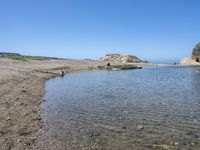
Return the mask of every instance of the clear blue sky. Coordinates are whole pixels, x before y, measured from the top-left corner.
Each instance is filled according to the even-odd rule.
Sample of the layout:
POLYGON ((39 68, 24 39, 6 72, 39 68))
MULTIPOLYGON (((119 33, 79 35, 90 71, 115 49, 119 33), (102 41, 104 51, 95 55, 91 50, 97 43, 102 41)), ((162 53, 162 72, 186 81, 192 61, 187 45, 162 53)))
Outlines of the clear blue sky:
POLYGON ((200 0, 0 0, 0 51, 15 52, 28 55, 38 55, 80 59, 88 58, 97 59, 107 53, 113 53, 117 52, 127 54, 133 54, 143 59, 152 60, 176 60, 190 55, 192 49, 200 40, 200 0))

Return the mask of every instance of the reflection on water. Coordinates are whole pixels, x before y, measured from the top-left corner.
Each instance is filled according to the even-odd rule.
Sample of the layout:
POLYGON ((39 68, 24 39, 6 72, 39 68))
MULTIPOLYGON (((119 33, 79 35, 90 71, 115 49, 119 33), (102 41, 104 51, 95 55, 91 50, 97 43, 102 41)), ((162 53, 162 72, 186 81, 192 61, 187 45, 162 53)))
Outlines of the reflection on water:
POLYGON ((37 144, 37 149, 51 148, 73 150, 83 149, 87 150, 92 149, 100 149, 104 150, 117 149, 121 150, 142 149, 199 149, 200 145, 200 73, 196 72, 197 68, 181 67, 161 67, 157 69, 153 68, 146 68, 141 70, 121 71, 104 71, 70 74, 62 78, 58 78, 50 80, 46 83, 46 90, 45 101, 42 106, 44 110, 43 118, 45 123, 42 134, 37 144))

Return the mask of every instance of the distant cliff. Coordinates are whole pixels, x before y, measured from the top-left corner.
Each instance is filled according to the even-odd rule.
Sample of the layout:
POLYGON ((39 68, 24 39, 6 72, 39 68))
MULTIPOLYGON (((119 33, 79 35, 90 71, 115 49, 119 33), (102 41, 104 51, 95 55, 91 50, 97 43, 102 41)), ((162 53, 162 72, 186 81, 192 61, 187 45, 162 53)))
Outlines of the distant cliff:
POLYGON ((138 63, 145 62, 143 61, 137 57, 136 56, 128 55, 114 54, 107 54, 107 55, 101 58, 100 60, 103 61, 114 61, 124 63, 129 63, 127 62, 132 63, 138 63))

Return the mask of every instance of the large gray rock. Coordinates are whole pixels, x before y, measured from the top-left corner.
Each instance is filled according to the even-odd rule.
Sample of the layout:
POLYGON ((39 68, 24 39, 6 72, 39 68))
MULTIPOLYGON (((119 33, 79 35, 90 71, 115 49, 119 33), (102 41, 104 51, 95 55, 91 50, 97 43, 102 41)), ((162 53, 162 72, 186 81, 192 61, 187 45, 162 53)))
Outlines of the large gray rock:
POLYGON ((107 54, 107 55, 101 58, 100 60, 103 61, 114 61, 124 63, 129 63, 127 62, 134 63, 141 63, 145 61, 143 61, 137 57, 136 56, 128 55, 114 54, 107 54))

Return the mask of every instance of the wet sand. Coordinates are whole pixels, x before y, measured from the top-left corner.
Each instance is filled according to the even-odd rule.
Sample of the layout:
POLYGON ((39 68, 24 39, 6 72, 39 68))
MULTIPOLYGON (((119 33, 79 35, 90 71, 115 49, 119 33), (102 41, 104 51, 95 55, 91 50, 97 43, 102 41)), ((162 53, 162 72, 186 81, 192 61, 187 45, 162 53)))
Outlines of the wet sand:
MULTIPOLYGON (((0 121, 0 140, 1 150, 5 150, 12 149, 16 150, 27 149, 32 149, 32 147, 37 138, 37 133, 43 127, 43 122, 41 116, 41 107, 40 105, 45 92, 45 82, 49 79, 60 75, 60 71, 63 70, 67 73, 77 71, 88 70, 92 68, 95 68, 100 65, 105 65, 106 62, 87 60, 29 60, 27 61, 13 60, 5 58, 0 58, 0 121)), ((135 64, 141 66, 154 66, 149 64, 135 64)), ((114 64, 120 64, 118 63, 111 63, 114 64)))

